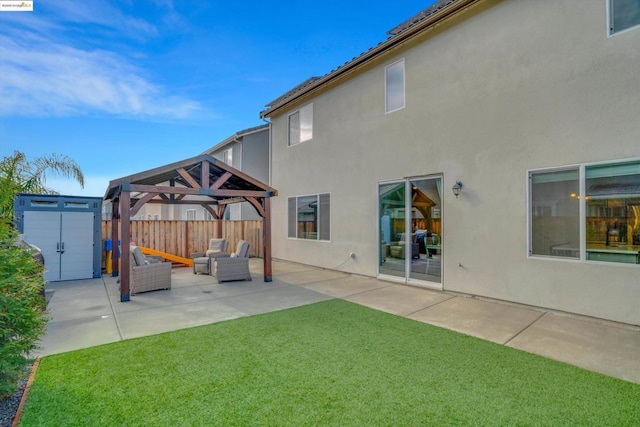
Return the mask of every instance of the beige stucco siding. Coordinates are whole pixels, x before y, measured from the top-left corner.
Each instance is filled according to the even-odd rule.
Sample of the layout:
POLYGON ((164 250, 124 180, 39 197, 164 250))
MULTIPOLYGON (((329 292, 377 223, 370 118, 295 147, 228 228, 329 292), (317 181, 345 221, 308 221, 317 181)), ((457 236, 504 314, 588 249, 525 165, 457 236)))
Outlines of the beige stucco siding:
POLYGON ((377 271, 377 183, 386 180, 434 174, 444 175, 443 228, 443 288, 640 325, 640 266, 535 259, 527 257, 527 170, 532 169, 640 157, 640 29, 607 38, 605 0, 574 0, 540 1, 487 1, 429 32, 426 37, 397 49, 380 62, 303 103, 314 102, 313 140, 287 148, 287 112, 272 118, 272 184, 280 193, 273 201, 273 257, 331 268, 338 266, 353 273, 375 276, 377 271), (331 242, 321 242, 287 239, 287 196, 330 192, 331 196, 331 242), (405 60, 406 108, 390 114, 384 114, 384 67, 401 58, 405 60), (464 183, 462 195, 456 200, 450 189, 457 179, 464 183), (344 263, 351 251, 356 253, 356 260, 344 263))

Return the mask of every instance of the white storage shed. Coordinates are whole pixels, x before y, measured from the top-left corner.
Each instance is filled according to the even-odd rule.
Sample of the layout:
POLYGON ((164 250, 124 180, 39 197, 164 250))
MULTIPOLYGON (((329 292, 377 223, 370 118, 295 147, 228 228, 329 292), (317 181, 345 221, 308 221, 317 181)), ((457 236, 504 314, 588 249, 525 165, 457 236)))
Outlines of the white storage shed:
POLYGON ((98 197, 85 197, 54 195, 18 194, 14 202, 14 218, 16 227, 25 242, 36 246, 41 250, 45 264, 45 281, 62 281, 101 277, 101 229, 100 224, 102 199, 98 197))

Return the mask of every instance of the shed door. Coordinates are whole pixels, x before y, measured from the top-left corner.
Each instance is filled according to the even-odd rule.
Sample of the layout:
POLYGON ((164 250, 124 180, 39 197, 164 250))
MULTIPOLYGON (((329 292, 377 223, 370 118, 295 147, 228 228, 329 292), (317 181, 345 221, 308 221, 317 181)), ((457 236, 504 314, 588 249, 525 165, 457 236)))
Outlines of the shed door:
POLYGON ((38 246, 42 252, 45 263, 45 280, 53 281, 93 278, 93 255, 94 251, 93 230, 94 213, 82 212, 51 212, 25 211, 24 216, 24 240, 31 244, 38 246))
POLYGON ((63 212, 61 218, 61 247, 62 251, 60 259, 60 280, 72 280, 89 278, 93 278, 93 264, 94 244, 93 240, 94 214, 82 212, 63 212))
POLYGON ((46 281, 56 281, 60 280, 60 254, 58 247, 60 240, 61 220, 59 211, 51 212, 26 211, 24 214, 24 240, 29 243, 38 247, 42 252, 45 264, 45 273, 44 277, 46 281))

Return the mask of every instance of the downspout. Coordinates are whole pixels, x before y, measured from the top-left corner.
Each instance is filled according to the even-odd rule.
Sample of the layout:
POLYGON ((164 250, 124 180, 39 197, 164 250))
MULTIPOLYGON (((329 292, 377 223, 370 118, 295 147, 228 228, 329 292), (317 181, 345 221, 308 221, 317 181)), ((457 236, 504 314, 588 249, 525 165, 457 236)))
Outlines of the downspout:
POLYGON ((262 120, 269 125, 268 138, 268 185, 272 187, 272 128, 270 120, 269 120, 265 118, 261 117, 262 120))

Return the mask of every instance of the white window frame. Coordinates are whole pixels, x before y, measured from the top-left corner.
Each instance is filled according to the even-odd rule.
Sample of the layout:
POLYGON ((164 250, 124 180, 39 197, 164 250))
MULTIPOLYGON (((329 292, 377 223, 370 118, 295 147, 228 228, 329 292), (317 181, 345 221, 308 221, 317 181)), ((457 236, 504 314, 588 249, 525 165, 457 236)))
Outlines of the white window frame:
POLYGON ((188 221, 192 220, 196 220, 196 209, 187 209, 186 212, 186 220, 188 221), (194 218, 190 218, 191 215, 194 218))
POLYGON ((223 162, 230 166, 233 166, 233 148, 230 148, 222 152, 223 156, 223 162))
POLYGON ((606 8, 607 7, 606 13, 607 21, 607 33, 609 37, 617 35, 640 28, 640 18, 637 24, 623 29, 618 31, 614 31, 613 24, 614 17, 613 10, 614 4, 616 0, 607 0, 606 8))
POLYGON ((385 67, 385 113, 388 114, 405 108, 406 102, 406 85, 405 64, 405 60, 404 58, 390 64, 385 67), (401 66, 401 72, 402 70, 401 94, 402 102, 395 106, 395 105, 390 107, 389 103, 391 97, 389 96, 391 90, 395 89, 395 86, 389 84, 390 71, 401 66))
MULTIPOLYGON (((527 257, 539 259, 541 258, 546 259, 577 261, 583 260, 585 253, 583 249, 586 245, 584 229, 586 225, 586 220, 584 217, 584 202, 580 202, 578 215, 579 239, 579 244, 580 250, 578 258, 567 258, 560 256, 551 256, 534 254, 532 250, 533 242, 533 212, 531 179, 534 174, 556 172, 578 171, 579 193, 584 195, 584 167, 580 165, 568 165, 561 167, 546 168, 527 170, 526 198, 527 220, 527 257)), ((555 216, 557 209, 557 205, 547 200, 542 206, 549 207, 555 216)))
POLYGON ((313 103, 310 103, 289 114, 287 120, 288 146, 293 146, 313 139, 313 103), (292 138, 292 119, 296 114, 298 115, 297 134, 297 138, 292 138), (308 129, 303 129, 306 125, 308 129))
POLYGON ((640 264, 628 264, 619 262, 587 260, 587 243, 586 239, 587 221, 586 213, 587 213, 585 198, 580 198, 579 220, 580 236, 579 258, 566 258, 555 256, 547 256, 533 255, 530 253, 532 244, 531 240, 532 220, 530 176, 534 173, 547 172, 577 168, 579 171, 579 195, 587 194, 586 181, 586 169, 595 166, 618 165, 627 163, 640 162, 640 158, 628 158, 609 161, 588 163, 549 168, 544 168, 527 170, 526 174, 527 218, 527 257, 529 258, 571 262, 577 262, 595 264, 605 264, 609 266, 630 267, 637 268, 640 264))
POLYGON ((318 193, 316 194, 310 194, 288 197, 287 200, 287 235, 288 239, 308 241, 331 242, 331 193, 318 193), (322 225, 321 217, 324 213, 320 210, 319 211, 317 220, 316 220, 318 229, 316 239, 303 238, 298 237, 298 199, 305 197, 313 197, 315 196, 320 208, 320 196, 327 196, 329 204, 328 222, 328 231, 322 230, 321 223, 322 225), (290 230, 292 225, 290 219, 291 215, 290 208, 290 202, 292 199, 295 203, 295 211, 294 230, 290 230), (324 233, 328 234, 328 238, 320 238, 324 233))

